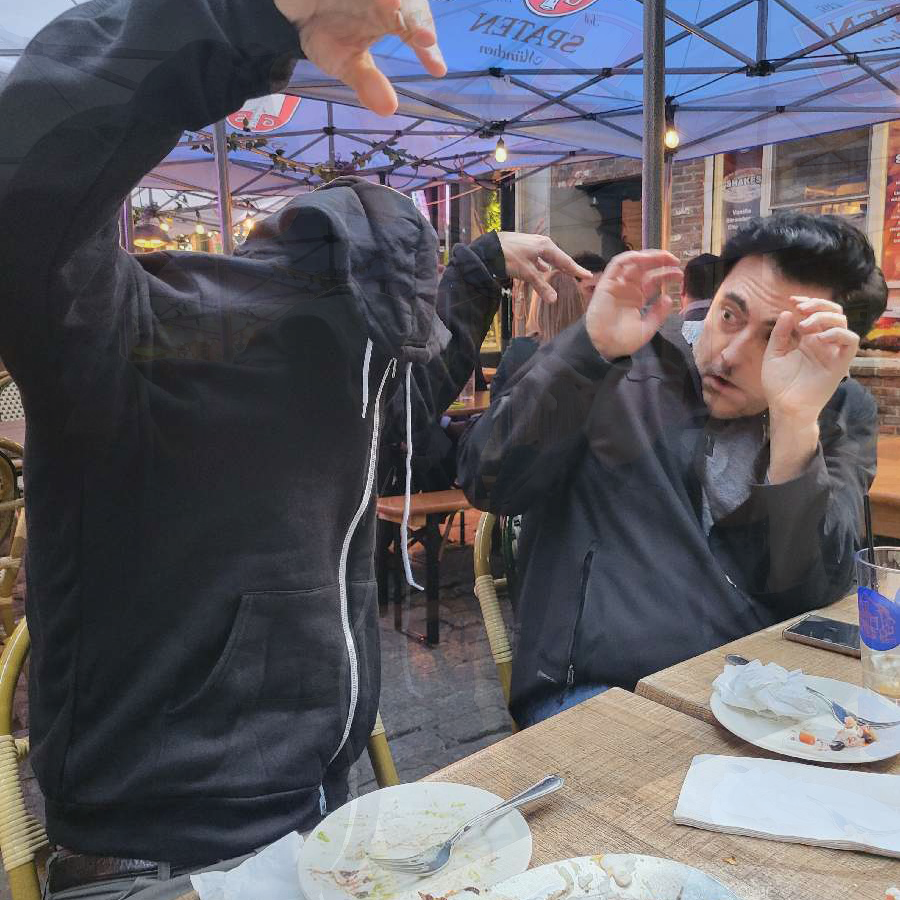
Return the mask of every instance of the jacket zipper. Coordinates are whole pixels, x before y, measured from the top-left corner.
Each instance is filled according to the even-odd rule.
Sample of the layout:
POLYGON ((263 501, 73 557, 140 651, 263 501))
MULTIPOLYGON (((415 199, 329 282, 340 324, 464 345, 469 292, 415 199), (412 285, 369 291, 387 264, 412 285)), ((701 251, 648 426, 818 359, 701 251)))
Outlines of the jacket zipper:
POLYGON ((394 364, 393 359, 384 372, 374 405, 372 437, 369 450, 369 456, 366 480, 361 501, 351 521, 343 542, 339 561, 338 584, 339 588, 342 626, 347 647, 350 672, 350 701, 347 718, 341 740, 328 764, 334 761, 344 747, 351 732, 359 697, 359 662, 349 614, 349 596, 347 580, 347 566, 350 546, 359 523, 368 508, 374 484, 381 416, 380 401, 384 387, 394 364))
POLYGON ((584 558, 582 570, 580 599, 575 622, 570 641, 568 653, 568 661, 566 679, 566 689, 571 689, 574 685, 575 672, 574 661, 575 645, 579 626, 581 621, 586 600, 586 595, 594 550, 592 546, 584 558))

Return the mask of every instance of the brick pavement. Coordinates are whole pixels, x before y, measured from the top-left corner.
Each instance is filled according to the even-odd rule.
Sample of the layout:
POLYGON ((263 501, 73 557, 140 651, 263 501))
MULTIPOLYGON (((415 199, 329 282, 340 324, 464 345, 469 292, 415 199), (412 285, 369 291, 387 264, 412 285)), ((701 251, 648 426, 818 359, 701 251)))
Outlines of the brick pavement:
MULTIPOLYGON (((381 618, 382 662, 381 711, 395 763, 402 781, 413 781, 497 741, 510 734, 510 721, 501 693, 477 601, 473 596, 472 543, 478 514, 467 515, 467 546, 448 543, 441 565, 440 645, 430 649, 394 631, 392 613, 381 618)), ((368 758, 365 753, 351 772, 350 785, 354 796, 377 788, 368 758)), ((414 630, 424 630, 424 595, 416 593, 404 606, 404 622, 414 630)), ((29 806, 38 812, 42 805, 33 776, 25 780, 29 806)), ((28 714, 23 690, 16 701, 17 717, 25 726, 28 714)), ((11 900, 5 878, 0 868, 0 900, 11 900)), ((424 577, 414 552, 414 570, 424 577)))

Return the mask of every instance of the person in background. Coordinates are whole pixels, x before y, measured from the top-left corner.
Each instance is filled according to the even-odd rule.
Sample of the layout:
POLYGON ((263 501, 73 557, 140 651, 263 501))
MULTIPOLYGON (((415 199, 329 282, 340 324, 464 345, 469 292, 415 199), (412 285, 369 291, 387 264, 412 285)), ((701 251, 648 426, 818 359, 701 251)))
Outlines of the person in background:
POLYGON ((704 253, 690 259, 684 268, 684 278, 681 296, 681 314, 684 322, 701 322, 705 318, 717 288, 720 277, 721 258, 711 253, 704 253))
POLYGON ((506 516, 524 513, 518 552, 517 640, 512 675, 510 708, 519 725, 528 725, 614 685, 632 689, 641 678, 749 633, 838 600, 852 586, 864 497, 876 469, 877 409, 872 397, 847 374, 860 340, 886 307, 887 286, 866 236, 841 217, 786 213, 751 221, 730 238, 723 252, 723 277, 693 347, 686 342, 667 287, 681 282, 677 258, 661 250, 618 254, 604 272, 584 317, 534 354, 461 440, 457 478, 473 506, 506 516))
POLYGON ((578 265, 592 273, 592 277, 579 279, 578 282, 585 309, 587 308, 597 283, 607 264, 605 259, 597 253, 589 252, 584 252, 573 257, 578 265))
MULTIPOLYGON (((512 339, 504 352, 490 386, 491 400, 504 389, 514 374, 531 358, 541 345, 550 341, 584 314, 585 306, 582 284, 592 279, 577 279, 567 273, 553 272, 548 281, 557 294, 556 302, 548 302, 536 294, 533 295, 528 320, 529 333, 524 336, 512 339)), ((583 263, 578 263, 589 270, 583 263)))

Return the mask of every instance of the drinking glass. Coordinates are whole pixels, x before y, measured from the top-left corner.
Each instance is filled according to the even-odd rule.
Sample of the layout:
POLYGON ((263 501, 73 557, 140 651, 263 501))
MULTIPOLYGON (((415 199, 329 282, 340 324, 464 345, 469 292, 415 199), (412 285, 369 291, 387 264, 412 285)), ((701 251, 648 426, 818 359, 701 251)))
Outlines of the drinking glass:
POLYGON ((870 559, 869 549, 865 548, 856 554, 858 589, 861 658, 863 671, 863 685, 900 704, 900 547, 874 547, 874 559, 870 559))

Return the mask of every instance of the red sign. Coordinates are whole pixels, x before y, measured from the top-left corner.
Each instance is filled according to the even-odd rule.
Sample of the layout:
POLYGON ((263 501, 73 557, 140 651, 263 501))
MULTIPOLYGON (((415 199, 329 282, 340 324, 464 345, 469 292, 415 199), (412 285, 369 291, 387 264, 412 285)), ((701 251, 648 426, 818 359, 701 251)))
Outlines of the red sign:
POLYGON ((889 126, 885 204, 882 253, 882 269, 887 282, 900 281, 900 122, 891 122, 889 126))
POLYGON ((559 17, 576 13, 586 8, 597 0, 524 0, 530 11, 540 16, 553 17, 559 17))
POLYGON ((276 94, 257 98, 247 101, 244 108, 227 116, 227 121, 233 128, 242 130, 246 128, 255 133, 263 133, 275 131, 289 123, 301 102, 301 98, 290 95, 276 94))

